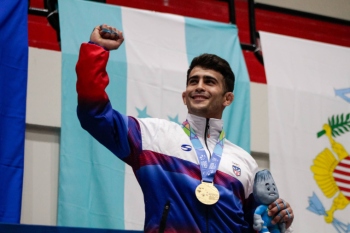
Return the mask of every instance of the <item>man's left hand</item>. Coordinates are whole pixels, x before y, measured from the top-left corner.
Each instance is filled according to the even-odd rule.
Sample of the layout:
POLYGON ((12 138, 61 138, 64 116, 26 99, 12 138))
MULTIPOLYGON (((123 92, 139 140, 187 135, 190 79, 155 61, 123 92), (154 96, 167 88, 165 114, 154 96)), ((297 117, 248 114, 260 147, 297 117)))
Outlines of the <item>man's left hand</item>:
POLYGON ((288 202, 284 201, 283 199, 279 198, 274 202, 269 205, 268 210, 269 208, 268 215, 271 216, 275 216, 272 221, 271 223, 274 224, 276 224, 280 222, 285 222, 286 224, 286 229, 290 227, 293 221, 294 217, 293 211, 288 202))

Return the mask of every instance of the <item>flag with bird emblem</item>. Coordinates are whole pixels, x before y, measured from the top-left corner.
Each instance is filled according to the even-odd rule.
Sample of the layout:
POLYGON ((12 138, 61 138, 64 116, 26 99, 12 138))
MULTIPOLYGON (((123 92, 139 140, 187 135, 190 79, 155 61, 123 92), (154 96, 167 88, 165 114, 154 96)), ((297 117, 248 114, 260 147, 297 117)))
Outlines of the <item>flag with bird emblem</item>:
POLYGON ((350 131, 350 68, 348 64, 350 59, 350 48, 269 33, 261 32, 262 46, 264 57, 268 91, 270 167, 279 186, 280 196, 290 202, 295 214, 295 219, 293 225, 295 232, 326 233, 350 233, 350 227, 350 131))

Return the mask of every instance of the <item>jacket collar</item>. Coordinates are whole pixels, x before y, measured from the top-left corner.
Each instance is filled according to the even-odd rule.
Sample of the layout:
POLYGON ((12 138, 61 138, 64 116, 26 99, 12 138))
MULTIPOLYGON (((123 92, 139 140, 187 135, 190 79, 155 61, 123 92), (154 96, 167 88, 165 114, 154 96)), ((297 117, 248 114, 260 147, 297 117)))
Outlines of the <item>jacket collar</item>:
POLYGON ((209 126, 209 130, 208 132, 210 136, 210 140, 211 139, 217 140, 218 139, 223 127, 223 120, 221 119, 209 118, 207 121, 207 118, 197 116, 192 114, 188 114, 187 116, 187 120, 192 128, 196 133, 198 137, 203 138, 204 138, 205 130, 207 126, 207 122, 209 126))

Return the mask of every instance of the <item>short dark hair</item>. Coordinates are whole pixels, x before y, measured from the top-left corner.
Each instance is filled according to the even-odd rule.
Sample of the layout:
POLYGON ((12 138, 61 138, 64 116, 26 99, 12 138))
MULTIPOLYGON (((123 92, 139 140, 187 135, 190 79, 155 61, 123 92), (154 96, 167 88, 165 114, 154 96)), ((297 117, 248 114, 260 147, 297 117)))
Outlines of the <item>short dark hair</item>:
POLYGON ((235 76, 228 62, 222 58, 218 56, 213 54, 209 54, 205 53, 196 57, 193 59, 187 72, 187 77, 186 84, 187 86, 188 79, 191 72, 193 68, 197 66, 205 69, 209 69, 214 70, 222 74, 224 78, 224 83, 225 93, 228 92, 233 92, 234 88, 235 76))

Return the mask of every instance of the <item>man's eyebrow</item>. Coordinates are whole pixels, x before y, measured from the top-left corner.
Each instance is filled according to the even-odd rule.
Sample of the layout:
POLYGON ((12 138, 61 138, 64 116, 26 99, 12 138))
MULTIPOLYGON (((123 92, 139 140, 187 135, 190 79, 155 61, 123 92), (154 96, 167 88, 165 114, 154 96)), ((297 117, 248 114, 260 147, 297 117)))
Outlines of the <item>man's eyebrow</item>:
POLYGON ((216 77, 208 75, 204 75, 204 77, 203 75, 204 81, 209 81, 217 83, 219 83, 219 81, 216 77))
MULTIPOLYGON (((202 76, 206 79, 213 79, 217 80, 214 76, 208 75, 206 75, 202 76)), ((191 76, 187 79, 195 78, 199 78, 199 75, 194 75, 192 76, 191 76)))
POLYGON ((213 76, 207 75, 202 76, 207 79, 213 79, 217 80, 218 79, 213 76))

